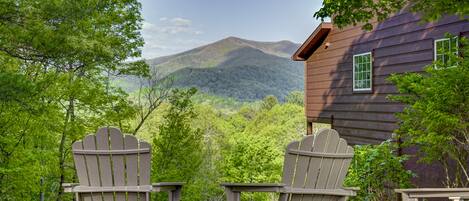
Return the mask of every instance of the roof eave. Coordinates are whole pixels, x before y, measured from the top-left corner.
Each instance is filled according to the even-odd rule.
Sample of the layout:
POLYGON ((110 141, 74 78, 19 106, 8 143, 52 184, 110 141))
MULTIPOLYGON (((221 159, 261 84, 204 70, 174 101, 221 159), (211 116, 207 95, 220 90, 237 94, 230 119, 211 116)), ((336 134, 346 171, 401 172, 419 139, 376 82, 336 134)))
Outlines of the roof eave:
POLYGON ((328 22, 322 22, 307 39, 300 47, 292 56, 291 59, 295 61, 303 61, 307 60, 312 53, 321 45, 332 28, 332 23, 328 22))

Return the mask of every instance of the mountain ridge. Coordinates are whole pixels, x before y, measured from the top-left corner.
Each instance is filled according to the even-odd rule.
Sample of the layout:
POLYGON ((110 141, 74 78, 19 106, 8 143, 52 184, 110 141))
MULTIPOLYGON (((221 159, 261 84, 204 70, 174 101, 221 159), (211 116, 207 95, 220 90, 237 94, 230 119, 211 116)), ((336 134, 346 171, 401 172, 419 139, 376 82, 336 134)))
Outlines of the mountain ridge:
POLYGON ((208 68, 215 67, 227 59, 225 55, 231 51, 244 47, 250 47, 261 50, 267 54, 270 54, 281 57, 287 58, 301 45, 285 40, 274 42, 263 42, 244 39, 237 37, 231 36, 212 43, 179 53, 147 60, 147 63, 154 68, 158 69, 160 74, 163 76, 184 68, 190 67, 197 68, 208 68))
POLYGON ((234 98, 243 101, 251 101, 261 99, 268 95, 273 95, 277 97, 281 100, 290 92, 296 90, 303 90, 304 71, 302 63, 291 61, 290 56, 301 45, 285 40, 274 42, 265 42, 249 40, 236 37, 228 37, 209 44, 176 54, 151 59, 147 61, 152 71, 157 73, 159 77, 174 79, 174 87, 184 88, 195 87, 207 93, 219 96, 234 98))

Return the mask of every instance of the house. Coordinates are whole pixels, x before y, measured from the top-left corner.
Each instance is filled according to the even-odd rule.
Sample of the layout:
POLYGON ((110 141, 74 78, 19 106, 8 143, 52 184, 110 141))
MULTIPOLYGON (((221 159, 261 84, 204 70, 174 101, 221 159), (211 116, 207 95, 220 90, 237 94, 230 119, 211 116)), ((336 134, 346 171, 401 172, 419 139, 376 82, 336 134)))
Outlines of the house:
POLYGON ((332 23, 324 22, 319 25, 310 36, 292 56, 293 61, 305 61, 305 109, 309 134, 315 123, 328 123, 352 144, 376 144, 390 138, 397 127, 397 120, 394 114, 403 110, 404 105, 388 100, 386 96, 398 93, 396 87, 386 80, 388 76, 394 73, 420 72, 434 60, 444 58, 434 50, 438 47, 451 48, 455 43, 445 38, 445 32, 458 36, 469 36, 469 21, 455 16, 446 17, 437 22, 422 24, 418 15, 403 11, 396 14, 383 22, 373 22, 374 29, 370 31, 363 31, 360 26, 351 26, 340 29, 336 27, 332 23))
MULTIPOLYGON (((394 113, 402 111, 405 106, 387 99, 388 95, 397 94, 397 89, 387 79, 392 73, 421 72, 436 59, 445 59, 437 49, 457 50, 457 39, 446 39, 445 32, 460 37, 469 37, 469 21, 455 16, 447 16, 436 22, 422 24, 419 15, 404 11, 400 11, 383 22, 373 22, 373 31, 363 31, 360 26, 350 26, 340 29, 332 23, 324 22, 319 25, 310 36, 293 55, 292 60, 305 62, 305 110, 309 135, 316 123, 325 123, 329 124, 340 133, 342 137, 352 144, 376 144, 391 138, 394 130, 398 127, 398 121, 394 113)), ((415 158, 406 163, 407 167, 419 173, 420 178, 415 181, 418 186, 435 187, 440 185, 443 178, 442 169, 437 164, 427 165, 417 163, 415 158)), ((415 149, 403 149, 403 153, 413 153, 415 149)))

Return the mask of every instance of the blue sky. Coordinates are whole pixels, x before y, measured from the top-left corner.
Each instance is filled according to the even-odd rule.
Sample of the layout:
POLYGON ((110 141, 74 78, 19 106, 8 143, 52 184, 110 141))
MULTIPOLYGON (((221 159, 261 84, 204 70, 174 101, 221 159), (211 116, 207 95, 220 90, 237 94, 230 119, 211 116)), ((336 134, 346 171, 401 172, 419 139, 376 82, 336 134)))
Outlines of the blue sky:
POLYGON ((143 49, 143 57, 147 59, 177 53, 216 41, 230 36, 234 36, 252 40, 265 41, 273 41, 288 40, 299 43, 303 42, 311 33, 320 21, 313 17, 313 13, 321 7, 321 0, 140 0, 142 4, 144 21, 142 33, 146 43, 143 49))

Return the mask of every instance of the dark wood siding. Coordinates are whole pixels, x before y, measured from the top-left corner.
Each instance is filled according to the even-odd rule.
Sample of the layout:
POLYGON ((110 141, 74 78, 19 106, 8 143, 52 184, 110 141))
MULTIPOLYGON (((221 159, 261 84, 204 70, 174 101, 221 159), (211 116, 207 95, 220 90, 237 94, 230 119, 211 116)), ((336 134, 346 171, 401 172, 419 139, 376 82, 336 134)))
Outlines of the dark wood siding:
POLYGON ((393 130, 397 128, 397 120, 394 114, 405 108, 401 104, 389 101, 386 96, 398 93, 395 87, 385 79, 393 73, 416 72, 421 72, 425 66, 433 62, 433 44, 435 39, 443 38, 446 32, 457 35, 469 36, 469 22, 453 16, 446 17, 438 22, 433 23, 421 24, 418 16, 412 13, 402 12, 381 23, 373 23, 375 30, 368 32, 363 31, 360 26, 347 27, 341 30, 335 27, 331 30, 321 46, 306 60, 305 74, 306 78, 306 115, 309 121, 318 121, 333 118, 333 127, 351 144, 361 144, 378 143, 391 137, 393 130), (373 82, 372 91, 368 93, 357 93, 352 90, 352 59, 354 54, 358 54, 372 51, 373 59, 373 82), (326 43, 330 43, 328 47, 324 47, 326 43))

